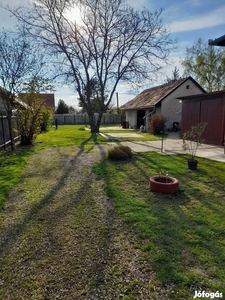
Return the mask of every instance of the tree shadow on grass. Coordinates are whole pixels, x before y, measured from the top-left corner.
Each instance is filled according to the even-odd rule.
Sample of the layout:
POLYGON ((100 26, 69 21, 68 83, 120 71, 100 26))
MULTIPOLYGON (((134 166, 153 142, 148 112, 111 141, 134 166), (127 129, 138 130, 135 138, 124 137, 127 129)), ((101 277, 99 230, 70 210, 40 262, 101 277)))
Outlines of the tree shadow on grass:
POLYGON ((99 133, 90 133, 90 137, 80 143, 79 147, 80 151, 90 152, 94 147, 95 145, 99 145, 100 146, 102 144, 100 140, 99 142, 99 133))
POLYGON ((152 158, 152 162, 148 161, 146 167, 146 157, 137 155, 130 161, 120 163, 102 161, 96 170, 96 172, 102 175, 106 182, 106 189, 109 197, 114 200, 117 211, 125 222, 130 225, 132 229, 136 232, 137 236, 145 241, 144 251, 150 251, 151 260, 161 282, 164 283, 182 281, 181 276, 183 269, 182 265, 176 262, 182 262, 182 253, 185 246, 183 242, 183 231, 186 225, 185 221, 185 214, 182 207, 187 205, 190 201, 189 197, 181 189, 177 194, 171 195, 166 195, 150 192, 148 166, 155 162, 155 158, 152 158), (116 184, 116 178, 118 178, 118 184, 116 184), (141 159, 143 164, 139 163, 141 159), (118 171, 118 177, 115 176, 118 171), (123 180, 120 182, 119 177, 123 180), (110 165, 114 166, 112 169, 110 165))
MULTIPOLYGON (((45 260, 45 266, 50 269, 57 265, 61 259, 62 268, 68 268, 67 275, 73 277, 73 272, 79 269, 77 276, 84 277, 83 285, 80 289, 89 285, 90 290, 90 282, 95 282, 95 288, 102 282, 99 278, 103 277, 103 270, 108 258, 108 248, 110 245, 111 237, 113 217, 111 207, 107 207, 106 212, 101 215, 99 208, 95 201, 99 196, 98 190, 94 183, 94 178, 90 167, 85 160, 86 155, 92 155, 83 152, 81 147, 75 156, 70 156, 66 155, 64 159, 67 166, 54 180, 55 182, 45 194, 41 194, 41 189, 42 185, 35 187, 33 192, 40 193, 40 199, 26 210, 19 220, 11 226, 7 227, 1 237, 0 244, 0 257, 2 258, 13 249, 15 245, 19 242, 23 245, 22 237, 26 234, 27 228, 31 228, 35 224, 40 227, 44 226, 45 232, 40 232, 40 236, 46 236, 48 241, 45 251, 39 244, 39 237, 33 237, 35 243, 30 246, 38 258, 35 264, 45 260), (68 227, 64 227, 70 235, 71 230, 76 236, 78 227, 81 231, 79 234, 84 234, 84 239, 79 237, 77 246, 67 243, 64 245, 61 238, 55 230, 61 223, 62 228, 68 223, 68 227), (75 176, 71 191, 63 190, 68 180, 72 179, 75 172, 83 172, 85 175, 82 180, 75 176), (73 254, 79 258, 80 256, 80 266, 78 258, 77 266, 73 258, 73 254), (63 258, 63 253, 70 252, 68 257, 63 258), (85 268, 87 269, 86 276, 82 273, 85 268), (88 259, 90 265, 85 265, 88 259), (59 203, 55 206, 56 200, 59 203), (90 217, 91 221, 86 218, 90 217), (82 164, 80 160, 84 160, 82 164), (53 263, 53 266, 48 264, 53 263), (69 247, 64 249, 65 246, 69 247)), ((53 284, 57 281, 59 277, 63 278, 64 275, 56 272, 51 278, 52 282, 47 290, 55 292, 53 284)), ((101 145, 95 145, 100 153, 100 158, 104 158, 105 150, 101 145)), ((70 281, 62 279, 60 284, 61 288, 68 289, 67 285, 70 281)), ((31 173, 24 175, 23 182, 35 175, 36 169, 31 173)), ((32 259, 24 263, 25 266, 33 261, 32 259)), ((103 197, 102 201, 105 202, 104 193, 100 196, 103 197)), ((17 262, 15 262, 15 271, 17 268, 17 262)), ((45 174, 45 170, 43 165, 43 174, 45 174)), ((54 175, 49 173, 49 178, 54 175)), ((76 287, 77 293, 80 288, 76 287)), ((39 273, 36 268, 34 272, 39 273)), ((28 271, 26 276, 30 276, 28 271)), ((73 289, 77 286, 73 284, 73 289)), ((22 245, 19 250, 22 251, 22 245)), ((17 251, 17 257, 20 253, 17 251)), ((54 151, 58 153, 56 148, 54 151)))
POLYGON ((218 206, 212 205, 210 198, 210 193, 207 187, 208 179, 206 178, 202 188, 198 190, 194 185, 195 180, 199 177, 210 176, 207 170, 199 170, 192 172, 186 169, 185 157, 181 156, 171 157, 165 157, 157 161, 158 156, 151 153, 144 154, 140 153, 135 155, 131 161, 125 162, 111 162, 103 161, 96 171, 106 180, 106 187, 109 197, 113 198, 115 205, 123 220, 131 226, 137 234, 137 236, 145 241, 144 251, 149 251, 152 263, 156 271, 161 282, 165 284, 171 283, 177 285, 177 289, 185 287, 186 291, 191 286, 197 288, 200 284, 202 288, 211 288, 209 278, 214 277, 214 282, 218 284, 217 288, 221 289, 224 276, 220 268, 225 269, 225 256, 224 247, 220 240, 224 237, 223 229, 224 231, 223 223, 217 220, 220 215, 223 221, 222 215, 218 210, 218 206), (173 195, 166 195, 150 192, 149 185, 149 174, 155 174, 158 168, 167 170, 168 166, 175 175, 176 172, 182 184, 178 193, 173 195), (191 270, 201 270, 202 274, 191 270), (205 270, 205 264, 207 264, 209 270, 205 270), (115 181, 118 177, 118 183, 115 181))

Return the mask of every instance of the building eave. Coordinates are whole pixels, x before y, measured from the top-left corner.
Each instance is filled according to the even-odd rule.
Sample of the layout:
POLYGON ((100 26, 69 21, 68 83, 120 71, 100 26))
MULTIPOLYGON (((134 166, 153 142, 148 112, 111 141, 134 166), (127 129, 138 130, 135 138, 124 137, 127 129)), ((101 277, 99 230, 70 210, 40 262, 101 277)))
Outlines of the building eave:
POLYGON ((197 99, 208 99, 213 97, 214 96, 220 96, 225 97, 225 90, 221 91, 218 91, 207 93, 191 95, 187 96, 181 96, 176 98, 182 100, 182 102, 188 101, 189 100, 193 101, 197 99))
POLYGON ((211 38, 208 42, 208 44, 214 46, 225 46, 225 35, 222 36, 218 38, 213 40, 211 38))

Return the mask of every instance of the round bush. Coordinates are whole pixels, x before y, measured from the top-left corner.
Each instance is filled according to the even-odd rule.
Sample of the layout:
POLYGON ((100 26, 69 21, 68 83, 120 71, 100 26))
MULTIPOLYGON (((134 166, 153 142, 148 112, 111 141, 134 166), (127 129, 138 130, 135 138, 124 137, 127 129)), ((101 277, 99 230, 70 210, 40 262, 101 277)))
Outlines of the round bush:
POLYGON ((150 124, 150 128, 151 130, 154 135, 158 135, 163 131, 164 131, 166 127, 166 123, 167 121, 166 117, 161 114, 153 114, 151 117, 150 124))
POLYGON ((116 146, 110 149, 109 148, 108 154, 108 158, 112 160, 118 160, 116 161, 122 160, 126 160, 130 158, 132 158, 132 151, 130 147, 121 145, 120 146, 116 146))

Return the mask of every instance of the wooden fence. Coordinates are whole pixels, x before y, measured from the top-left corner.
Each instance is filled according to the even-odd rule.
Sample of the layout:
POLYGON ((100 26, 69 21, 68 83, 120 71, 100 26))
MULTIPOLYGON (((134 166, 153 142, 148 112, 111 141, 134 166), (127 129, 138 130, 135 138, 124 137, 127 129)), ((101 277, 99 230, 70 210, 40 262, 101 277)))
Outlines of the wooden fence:
MULTIPOLYGON (((53 124, 55 124, 55 120, 57 119, 57 124, 75 124, 88 125, 89 123, 89 119, 87 115, 85 114, 56 114, 54 115, 53 116, 53 124)), ((11 143, 9 131, 8 121, 6 116, 1 113, 0 116, 0 149, 4 148, 11 143)), ((112 114, 108 115, 103 115, 101 123, 104 124, 121 124, 121 121, 122 115, 118 114, 112 114)), ((16 133, 17 127, 18 129, 17 118, 13 117, 13 124, 15 139, 19 139, 19 135, 16 133)), ((95 114, 96 120, 97 118, 97 114, 95 114)))
MULTIPOLYGON (((5 150, 7 146, 8 145, 11 143, 9 130, 8 121, 8 117, 4 115, 1 112, 0 117, 0 149, 4 148, 5 150)), ((13 128, 16 130, 17 130, 18 126, 17 122, 17 118, 16 117, 12 117, 13 124, 13 128)), ((20 136, 16 133, 16 131, 14 131, 14 135, 15 135, 14 139, 16 139, 20 136)))
MULTIPOLYGON (((55 125, 55 121, 57 118, 57 122, 60 126, 60 124, 80 124, 85 125, 89 124, 89 119, 87 115, 85 114, 54 114, 53 118, 53 122, 55 125)), ((107 115, 103 115, 101 122, 101 124, 121 124, 121 119, 122 115, 118 114, 111 114, 107 115)), ((97 114, 95 114, 96 120, 97 118, 97 114)))

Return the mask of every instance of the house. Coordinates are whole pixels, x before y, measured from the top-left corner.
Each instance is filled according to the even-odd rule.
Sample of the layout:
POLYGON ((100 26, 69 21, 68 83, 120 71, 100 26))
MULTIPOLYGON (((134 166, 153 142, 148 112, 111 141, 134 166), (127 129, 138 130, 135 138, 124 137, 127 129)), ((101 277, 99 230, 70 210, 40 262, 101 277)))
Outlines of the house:
POLYGON ((133 99, 128 102, 120 108, 125 111, 127 125, 129 122, 129 127, 134 128, 138 128, 142 125, 146 126, 146 130, 149 131, 149 122, 150 116, 154 113, 159 113, 164 115, 167 119, 167 125, 168 129, 172 129, 176 121, 180 124, 181 120, 181 112, 182 104, 178 98, 182 96, 195 95, 193 94, 207 93, 193 78, 189 76, 188 78, 172 81, 168 83, 145 90, 138 95, 133 99))
POLYGON ((47 109, 51 109, 55 110, 55 100, 54 93, 40 93, 40 95, 45 101, 45 105, 47 109))
POLYGON ((213 92, 202 94, 186 96, 187 97, 179 97, 182 101, 182 114, 181 133, 184 133, 191 128, 190 127, 202 122, 206 122, 207 124, 206 128, 203 134, 203 138, 205 139, 204 143, 209 144, 221 146, 224 145, 225 123, 225 91, 216 91, 218 92, 213 92))
MULTIPOLYGON (((45 106, 48 110, 49 109, 55 110, 55 98, 54 93, 39 93, 40 97, 45 101, 45 106)), ((19 96, 20 99, 24 99, 23 98, 25 94, 21 93, 19 96)))
POLYGON ((1 87, 0 88, 0 114, 6 115, 9 108, 14 110, 15 109, 22 108, 26 108, 26 106, 23 102, 16 98, 17 99, 12 99, 12 97, 10 97, 10 92, 7 91, 1 87))
MULTIPOLYGON (((15 109, 19 107, 26 108, 26 104, 22 101, 23 99, 23 95, 25 94, 20 94, 19 97, 18 97, 12 101, 9 96, 4 102, 3 100, 0 92, 0 113, 1 113, 5 114, 6 110, 5 104, 6 106, 7 104, 6 100, 7 101, 11 101, 9 104, 14 108, 12 109, 16 108, 15 109)), ((45 103, 45 107, 48 109, 55 109, 55 98, 53 93, 40 93, 40 96, 44 99, 45 103)), ((1 87, 0 88, 0 89, 4 90, 1 87)))

